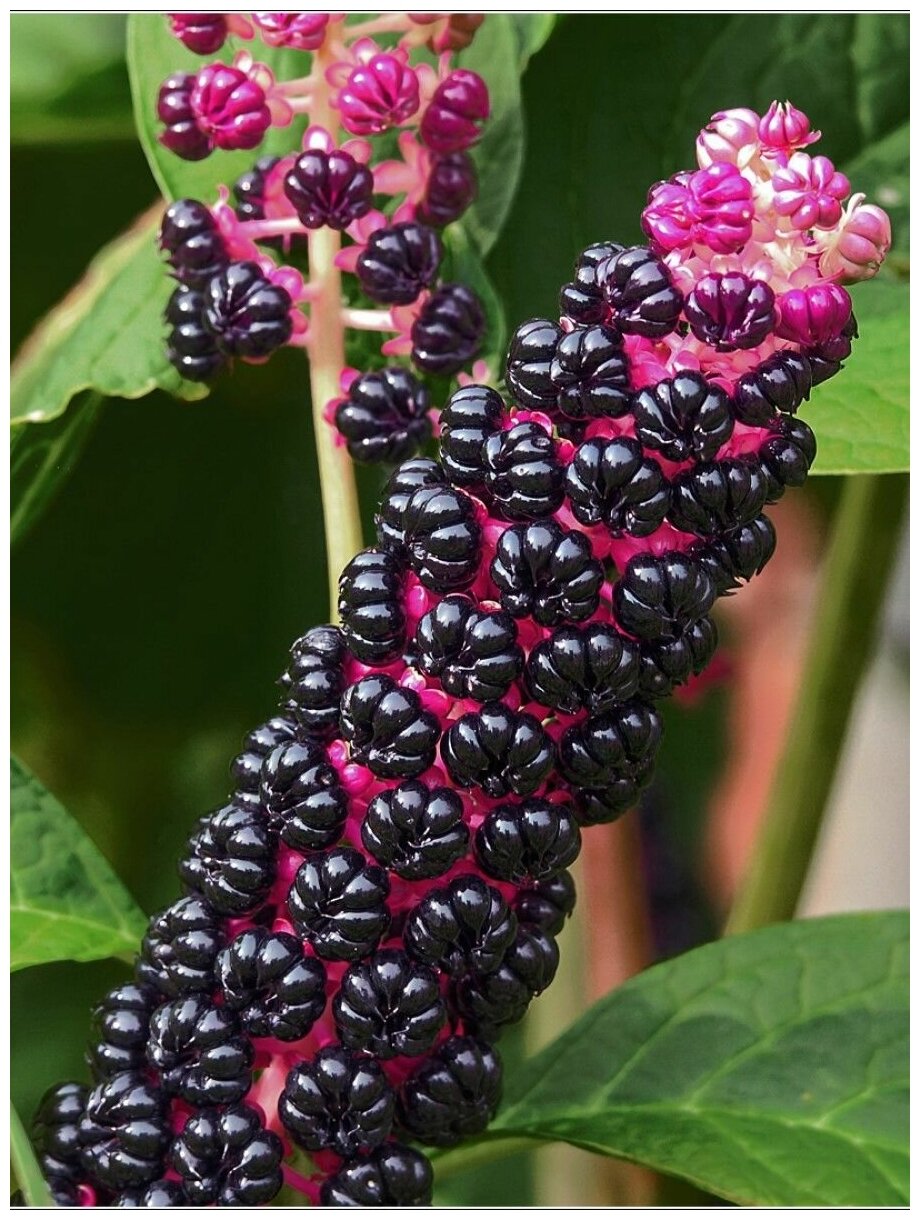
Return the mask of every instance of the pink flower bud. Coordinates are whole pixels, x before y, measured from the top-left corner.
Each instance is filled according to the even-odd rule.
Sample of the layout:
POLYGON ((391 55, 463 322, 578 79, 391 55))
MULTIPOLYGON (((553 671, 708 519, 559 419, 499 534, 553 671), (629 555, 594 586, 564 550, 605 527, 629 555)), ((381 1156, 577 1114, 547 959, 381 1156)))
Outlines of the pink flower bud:
POLYGON ((438 86, 422 118, 420 132, 423 142, 435 152, 442 154, 459 151, 469 147, 478 140, 480 133, 479 123, 488 118, 490 110, 489 96, 486 84, 477 73, 463 69, 458 69, 445 78, 438 86))
POLYGON ((438 31, 428 40, 428 44, 433 51, 439 54, 447 50, 454 51, 461 50, 470 45, 476 32, 485 19, 485 14, 477 13, 420 13, 412 12, 407 14, 413 24, 424 26, 429 25, 438 25, 438 31))
POLYGON ((732 163, 719 162, 692 173, 683 173, 652 188, 642 219, 643 228, 663 251, 671 251, 699 243, 718 253, 727 254, 739 251, 751 239, 754 210, 751 184, 732 163))
POLYGON ((759 116, 752 110, 744 108, 733 108, 713 115, 708 126, 701 131, 697 139, 697 159, 701 168, 708 168, 712 163, 722 162, 737 165, 744 165, 757 150, 759 116))
POLYGON ((804 289, 795 289, 781 295, 777 301, 781 318, 775 330, 779 336, 807 347, 827 343, 838 337, 847 325, 852 313, 851 297, 842 286, 832 283, 816 283, 804 289))
POLYGON ((759 124, 758 133, 761 142, 766 149, 790 154, 796 150, 816 142, 822 136, 820 131, 811 131, 810 121, 806 115, 788 102, 782 103, 774 101, 759 124))
POLYGON ((798 151, 790 156, 786 165, 776 170, 771 181, 774 194, 774 208, 778 215, 788 218, 793 228, 803 230, 814 227, 825 229, 833 228, 842 216, 841 201, 850 193, 850 184, 845 175, 837 171, 829 159, 822 156, 813 157, 798 151))
POLYGON ((845 218, 838 232, 822 255, 819 264, 821 274, 830 278, 839 278, 851 282, 873 278, 891 247, 891 229, 889 217, 884 210, 876 206, 859 203, 845 218))
POLYGON ((205 67, 197 75, 190 100, 197 125, 210 139, 215 147, 229 150, 254 148, 260 143, 271 122, 271 116, 262 87, 248 75, 236 67, 215 63, 205 67))
POLYGON ((323 44, 330 15, 326 13, 293 13, 253 12, 252 17, 264 41, 269 45, 275 47, 287 47, 298 50, 315 51, 323 44))
POLYGON ((345 128, 351 133, 361 135, 378 134, 405 121, 417 111, 419 104, 419 84, 415 71, 397 55, 381 52, 355 68, 338 97, 338 105, 345 128))

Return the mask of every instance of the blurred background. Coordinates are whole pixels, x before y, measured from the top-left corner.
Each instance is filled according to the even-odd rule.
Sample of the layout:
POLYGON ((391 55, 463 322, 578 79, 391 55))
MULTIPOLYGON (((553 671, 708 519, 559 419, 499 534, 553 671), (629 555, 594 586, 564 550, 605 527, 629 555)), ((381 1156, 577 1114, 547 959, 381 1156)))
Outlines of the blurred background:
MULTIPOLYGON (((262 369, 239 365, 202 403, 181 403, 161 394, 103 404, 77 466, 39 522, 18 542, 12 557, 12 747, 84 826, 148 913, 172 901, 179 889, 174 865, 194 820, 226 795, 228 765, 246 731, 274 713, 275 681, 294 637, 327 617, 320 505, 303 357, 284 350, 262 369)), ((776 511, 780 549, 766 573, 726 606, 719 622, 723 642, 711 676, 668 707, 659 770, 637 817, 590 833, 583 859, 580 917, 566 933, 564 975, 505 1046, 510 1059, 540 1044, 590 1000, 652 961, 715 936, 748 854, 796 691, 825 539, 841 480, 817 477, 776 511)), ((529 142, 517 202, 487 266, 511 324, 555 310, 556 295, 581 247, 600 239, 639 240, 638 218, 649 183, 692 162, 694 130, 718 107, 757 103, 738 91, 747 67, 718 50, 724 17, 582 15, 562 19, 522 81, 529 142), (669 140, 683 159, 665 162, 653 123, 664 121, 661 90, 679 89, 691 50, 705 50, 694 85, 707 106, 669 140)), ((19 14, 12 17, 12 337, 14 349, 80 276, 95 251, 155 200, 156 188, 134 135, 124 54, 123 15, 19 14)), ((902 545, 873 664, 860 693, 832 803, 802 905, 803 914, 907 904, 907 557, 902 545)), ((19 972, 12 979, 12 1084, 15 1103, 26 1116, 50 1082, 81 1074, 90 1005, 126 974, 126 966, 53 965, 19 972)), ((576 1152, 550 1150, 450 1184, 445 1203, 598 1203, 650 1197, 643 1177, 576 1152)), ((827 128, 826 153, 845 165, 853 130, 825 107, 821 74, 809 70, 805 37, 758 89, 793 101, 827 128)), ((368 522, 383 476, 361 470, 361 491, 368 522)), ((691 1202, 690 1188, 657 1184, 662 1197, 691 1202)), ((844 54, 848 15, 834 19, 844 54)))

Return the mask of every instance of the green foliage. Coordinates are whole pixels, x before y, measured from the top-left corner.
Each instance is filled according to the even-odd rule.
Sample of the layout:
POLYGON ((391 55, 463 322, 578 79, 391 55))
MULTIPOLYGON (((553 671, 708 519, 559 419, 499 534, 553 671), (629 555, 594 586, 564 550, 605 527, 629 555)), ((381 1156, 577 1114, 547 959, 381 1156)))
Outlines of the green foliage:
POLYGON ((146 919, 99 851, 61 805, 17 759, 11 757, 11 966, 13 970, 60 960, 87 962, 118 955, 132 956, 145 929, 146 919))
MULTIPOLYGON (((786 924, 709 945, 651 969, 604 998, 509 1082, 500 1114, 479 1144, 510 1137, 566 1141, 592 1151, 639 1162, 682 1177, 737 1203, 770 1205, 889 1206, 907 1202, 908 986, 908 920, 902 913, 848 915, 786 924)), ((451 1155, 462 1165, 463 1151, 451 1155)))
POLYGON ((27 1205, 33 1207, 53 1207, 54 1203, 30 1143, 15 1107, 11 1105, 10 1128, 10 1149, 12 1166, 18 1183, 27 1205))

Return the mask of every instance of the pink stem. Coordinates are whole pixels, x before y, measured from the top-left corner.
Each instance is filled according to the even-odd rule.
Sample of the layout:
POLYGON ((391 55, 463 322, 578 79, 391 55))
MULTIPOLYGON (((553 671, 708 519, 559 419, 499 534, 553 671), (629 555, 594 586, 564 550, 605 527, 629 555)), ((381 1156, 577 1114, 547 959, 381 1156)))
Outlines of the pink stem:
POLYGON ((346 307, 341 310, 341 320, 344 325, 353 329, 387 332, 396 332, 398 328, 393 321, 392 315, 390 311, 368 309, 359 309, 346 307))

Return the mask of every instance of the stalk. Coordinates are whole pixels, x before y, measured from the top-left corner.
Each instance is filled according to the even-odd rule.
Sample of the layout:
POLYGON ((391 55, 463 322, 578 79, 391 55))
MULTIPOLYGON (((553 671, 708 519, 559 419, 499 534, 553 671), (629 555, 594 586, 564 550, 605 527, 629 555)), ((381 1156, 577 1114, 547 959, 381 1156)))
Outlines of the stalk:
POLYGON ((727 922, 726 934, 736 934, 794 917, 819 835, 855 699, 875 644, 877 624, 899 538, 908 485, 905 476, 878 475, 847 478, 835 521, 801 681, 801 686, 748 874, 739 891, 727 922))

